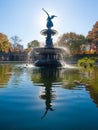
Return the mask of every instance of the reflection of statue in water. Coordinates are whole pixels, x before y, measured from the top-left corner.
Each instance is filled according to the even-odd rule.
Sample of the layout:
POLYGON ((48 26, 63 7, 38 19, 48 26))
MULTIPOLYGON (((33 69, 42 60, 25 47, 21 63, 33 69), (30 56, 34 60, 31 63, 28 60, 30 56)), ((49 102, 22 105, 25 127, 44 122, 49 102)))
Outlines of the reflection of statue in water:
POLYGON ((49 30, 51 27, 53 27, 53 23, 52 20, 54 17, 58 17, 54 15, 50 16, 42 7, 42 9, 48 16, 47 21, 47 25, 46 25, 49 30))
POLYGON ((40 92, 40 96, 39 94, 40 99, 44 100, 45 102, 45 109, 43 115, 42 114, 41 119, 44 119, 50 110, 52 113, 55 109, 53 107, 52 101, 56 99, 56 93, 54 85, 55 82, 56 84, 56 85, 62 81, 61 74, 60 72, 62 71, 59 69, 53 68, 49 68, 45 67, 47 68, 41 68, 35 71, 33 71, 32 79, 33 83, 42 84, 42 88, 40 92))
POLYGON ((41 95, 40 94, 40 98, 45 100, 46 109, 42 117, 40 118, 42 119, 46 116, 49 110, 51 111, 55 111, 54 110, 52 107, 52 100, 55 99, 55 95, 52 94, 52 90, 53 91, 51 87, 52 87, 50 83, 49 86, 46 86, 45 89, 44 93, 41 95))
POLYGON ((41 71, 41 77, 40 78, 42 83, 43 81, 44 86, 44 90, 43 91, 42 90, 40 94, 40 98, 45 101, 45 111, 41 118, 42 119, 44 119, 48 112, 51 111, 53 112, 55 109, 53 108, 52 101, 55 100, 56 96, 55 93, 55 89, 53 88, 52 87, 53 84, 52 83, 56 81, 57 81, 57 77, 59 80, 59 76, 58 73, 59 73, 57 69, 53 69, 49 68, 50 69, 45 68, 47 69, 41 69, 40 73, 41 71))

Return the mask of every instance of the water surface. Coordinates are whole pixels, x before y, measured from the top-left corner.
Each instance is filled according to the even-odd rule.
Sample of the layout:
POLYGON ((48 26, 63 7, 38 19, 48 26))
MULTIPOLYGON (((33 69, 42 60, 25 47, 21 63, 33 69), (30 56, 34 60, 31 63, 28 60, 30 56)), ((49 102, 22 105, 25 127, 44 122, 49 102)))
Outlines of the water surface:
POLYGON ((90 69, 78 69, 74 68, 70 69, 66 68, 62 69, 61 68, 57 69, 49 68, 41 68, 41 69, 33 67, 26 68, 24 65, 16 64, 0 64, 0 130, 98 130, 98 79, 97 81, 98 73, 98 67, 97 67, 90 69))

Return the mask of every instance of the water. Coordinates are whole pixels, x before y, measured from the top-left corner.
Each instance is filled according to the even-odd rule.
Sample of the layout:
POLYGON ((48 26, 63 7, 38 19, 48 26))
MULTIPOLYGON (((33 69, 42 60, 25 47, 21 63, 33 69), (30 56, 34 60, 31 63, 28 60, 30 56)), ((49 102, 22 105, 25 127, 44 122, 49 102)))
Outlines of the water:
POLYGON ((33 67, 23 67, 26 65, 22 64, 23 65, 17 64, 1 64, 0 67, 0 130, 98 130, 98 79, 97 81, 98 73, 98 67, 86 70, 85 69, 79 70, 75 68, 70 68, 60 69, 62 68, 56 69, 43 68, 41 69, 33 67))

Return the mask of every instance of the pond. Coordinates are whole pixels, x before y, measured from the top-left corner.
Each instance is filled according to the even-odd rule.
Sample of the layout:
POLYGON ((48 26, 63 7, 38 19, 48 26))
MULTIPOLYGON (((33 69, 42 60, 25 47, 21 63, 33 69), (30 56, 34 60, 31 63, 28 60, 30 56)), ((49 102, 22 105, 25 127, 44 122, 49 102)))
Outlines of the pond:
POLYGON ((98 67, 93 68, 89 69, 78 69, 77 67, 73 68, 62 68, 57 69, 49 68, 43 68, 27 67, 29 68, 24 67, 24 64, 0 64, 0 130, 98 130, 98 74, 98 67))

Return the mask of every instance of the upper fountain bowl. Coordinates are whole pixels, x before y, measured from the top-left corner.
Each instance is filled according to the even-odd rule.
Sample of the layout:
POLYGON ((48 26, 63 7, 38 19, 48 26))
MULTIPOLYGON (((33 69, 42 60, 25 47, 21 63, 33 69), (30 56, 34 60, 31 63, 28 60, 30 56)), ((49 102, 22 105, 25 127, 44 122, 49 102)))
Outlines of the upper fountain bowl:
POLYGON ((55 30, 53 29, 45 29, 40 32, 40 33, 45 36, 51 35, 52 36, 56 35, 57 34, 59 33, 55 30))

